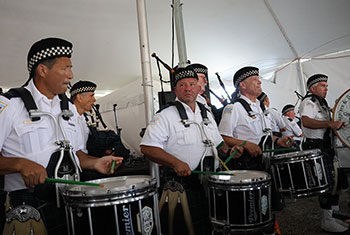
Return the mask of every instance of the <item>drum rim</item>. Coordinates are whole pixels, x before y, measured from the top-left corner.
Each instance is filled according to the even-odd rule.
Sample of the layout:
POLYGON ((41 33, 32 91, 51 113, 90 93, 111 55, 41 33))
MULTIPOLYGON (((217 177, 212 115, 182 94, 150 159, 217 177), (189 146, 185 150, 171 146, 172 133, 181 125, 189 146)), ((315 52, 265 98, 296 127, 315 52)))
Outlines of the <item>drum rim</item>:
POLYGON ((113 177, 87 181, 91 183, 106 183, 125 179, 129 178, 133 179, 134 178, 145 178, 145 181, 132 184, 126 186, 120 187, 120 190, 117 190, 117 188, 98 190, 96 188, 95 194, 87 193, 89 191, 83 190, 71 190, 80 187, 78 186, 66 186, 60 189, 62 196, 69 199, 69 198, 73 199, 74 198, 78 199, 93 200, 97 200, 107 196, 108 195, 120 198, 124 198, 117 195, 121 196, 125 194, 133 194, 138 193, 143 190, 147 192, 147 189, 152 188, 156 185, 156 179, 148 175, 132 175, 130 176, 123 176, 113 177))
POLYGON ((220 175, 211 175, 207 181, 213 184, 242 185, 261 184, 265 182, 271 181, 271 175, 268 173, 263 171, 253 170, 231 170, 229 171, 219 171, 222 173, 229 173, 236 174, 240 173, 245 174, 249 173, 256 174, 260 174, 260 175, 265 177, 266 178, 260 177, 255 177, 254 180, 245 179, 242 181, 235 181, 231 178, 236 176, 229 176, 228 175, 229 179, 223 179, 222 175, 220 180, 220 175))
POLYGON ((272 213, 271 213, 268 220, 267 220, 263 222, 252 224, 235 224, 227 223, 227 221, 225 220, 220 220, 210 216, 210 219, 211 223, 215 226, 213 227, 218 226, 218 228, 224 228, 230 231, 237 232, 256 232, 262 230, 267 227, 270 226, 273 220, 273 218, 272 213))
POLYGON ((297 159, 301 157, 315 158, 316 157, 322 156, 322 153, 320 149, 308 149, 310 150, 305 150, 292 152, 288 153, 278 154, 271 157, 271 160, 274 161, 282 160, 287 159, 297 159), (296 155, 299 153, 307 153, 303 155, 300 155, 302 154, 296 155))
POLYGON ((301 156, 293 158, 287 158, 271 159, 272 164, 275 165, 283 165, 291 163, 296 163, 308 161, 312 160, 321 159, 323 160, 323 155, 318 155, 320 156, 301 156))
POLYGON ((91 200, 86 200, 86 198, 74 198, 74 200, 64 197, 65 204, 69 207, 80 208, 89 208, 100 207, 117 205, 124 204, 130 204, 128 203, 139 201, 149 197, 154 196, 156 193, 155 187, 152 191, 151 188, 146 191, 142 191, 140 194, 136 195, 130 195, 127 197, 118 198, 118 197, 111 195, 106 196, 97 198, 98 197, 92 198, 89 199, 91 200))

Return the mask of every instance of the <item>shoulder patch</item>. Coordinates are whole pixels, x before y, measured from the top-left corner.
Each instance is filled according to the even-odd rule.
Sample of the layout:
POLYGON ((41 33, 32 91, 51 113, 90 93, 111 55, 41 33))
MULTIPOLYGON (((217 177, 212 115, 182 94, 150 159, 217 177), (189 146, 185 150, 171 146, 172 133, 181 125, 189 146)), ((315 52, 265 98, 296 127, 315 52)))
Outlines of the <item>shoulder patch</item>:
POLYGON ((0 101, 0 115, 2 113, 4 109, 8 106, 6 103, 0 101))
POLYGON ((225 107, 223 113, 226 114, 232 114, 232 112, 233 108, 231 107, 225 107))
POLYGON ((153 117, 149 124, 151 125, 155 125, 156 123, 159 119, 158 117, 153 117))

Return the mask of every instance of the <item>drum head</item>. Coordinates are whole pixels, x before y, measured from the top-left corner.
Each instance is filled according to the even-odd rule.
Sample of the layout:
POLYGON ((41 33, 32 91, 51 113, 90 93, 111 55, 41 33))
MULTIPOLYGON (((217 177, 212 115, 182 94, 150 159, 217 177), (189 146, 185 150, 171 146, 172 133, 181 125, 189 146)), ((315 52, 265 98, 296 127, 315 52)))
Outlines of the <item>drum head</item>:
POLYGON ((214 175, 210 176, 209 181, 223 184, 227 184, 231 185, 236 184, 249 184, 259 182, 269 181, 271 177, 268 173, 262 171, 248 170, 234 170, 230 171, 221 171, 224 173, 229 173, 234 175, 214 175))
POLYGON ((301 157, 316 157, 321 155, 321 150, 319 149, 313 149, 309 150, 299 151, 287 153, 282 154, 278 154, 271 157, 271 160, 282 160, 293 159, 297 159, 301 157))
POLYGON ((148 188, 156 184, 156 180, 149 176, 143 175, 137 175, 133 176, 126 176, 107 178, 88 181, 87 182, 95 183, 104 185, 103 187, 93 186, 72 186, 66 187, 62 190, 62 194, 67 197, 91 197, 109 195, 124 194, 129 192, 146 190, 148 188))
POLYGON ((345 146, 350 147, 350 95, 350 89, 346 91, 338 98, 334 108, 333 109, 333 115, 332 119, 335 121, 342 121, 346 123, 345 127, 335 131, 336 134, 340 140, 345 146))

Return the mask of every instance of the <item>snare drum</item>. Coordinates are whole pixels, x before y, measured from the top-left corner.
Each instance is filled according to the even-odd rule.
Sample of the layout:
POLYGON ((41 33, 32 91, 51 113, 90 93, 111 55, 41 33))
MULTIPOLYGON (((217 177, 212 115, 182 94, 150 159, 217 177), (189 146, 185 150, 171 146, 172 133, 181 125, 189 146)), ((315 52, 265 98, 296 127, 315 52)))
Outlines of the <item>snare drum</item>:
POLYGON ((219 231, 225 234, 237 233, 241 234, 247 232, 258 232, 271 225, 272 221, 271 204, 271 178, 269 174, 261 171, 236 170, 234 171, 225 171, 234 174, 233 176, 227 175, 212 175, 208 181, 209 191, 208 195, 209 201, 209 207, 210 217, 214 230, 219 231))
POLYGON ((329 186, 323 160, 323 156, 320 149, 314 149, 310 150, 300 151, 276 155, 271 158, 273 176, 276 189, 280 192, 291 197, 291 198, 306 197, 322 194, 328 190, 329 186))
POLYGON ((156 179, 150 177, 145 175, 136 175, 132 176, 124 176, 87 181, 93 183, 104 184, 104 187, 88 186, 70 186, 65 188, 61 191, 66 207, 67 221, 69 225, 69 230, 74 234, 118 234, 123 235, 130 234, 134 235, 138 234, 147 235, 160 234, 160 224, 158 206, 158 200, 156 190, 156 179))

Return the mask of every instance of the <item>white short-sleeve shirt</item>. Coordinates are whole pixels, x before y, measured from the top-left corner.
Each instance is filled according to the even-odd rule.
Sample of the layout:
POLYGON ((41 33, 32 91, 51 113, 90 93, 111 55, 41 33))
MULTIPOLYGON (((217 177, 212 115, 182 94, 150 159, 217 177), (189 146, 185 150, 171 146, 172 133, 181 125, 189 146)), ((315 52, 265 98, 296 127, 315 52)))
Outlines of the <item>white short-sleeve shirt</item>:
MULTIPOLYGON (((0 95, 0 103, 1 107, 0 114, 0 122, 2 126, 0 133, 0 148, 1 152, 4 157, 16 157, 25 158, 35 162, 45 167, 47 166, 51 156, 59 147, 55 144, 56 138, 56 126, 52 118, 48 116, 43 116, 37 121, 31 121, 28 113, 21 98, 17 97, 9 99, 0 95)), ((57 118, 61 112, 60 101, 57 95, 53 99, 49 99, 38 91, 32 80, 25 88, 30 91, 37 106, 40 111, 52 113, 57 118)), ((77 113, 73 104, 69 103, 69 109, 75 114, 68 121, 62 120, 63 128, 68 139, 73 148, 73 154, 82 148, 80 128, 77 127, 77 113)), ((12 191, 26 188, 23 179, 19 173, 5 175, 5 191, 12 191)), ((59 140, 63 139, 61 132, 59 130, 59 140)), ((79 159, 75 156, 78 163, 79 159)))
MULTIPOLYGON (((197 124, 192 124, 188 127, 185 127, 181 121, 181 119, 177 109, 175 106, 170 106, 155 115, 148 125, 144 136, 140 144, 140 145, 151 146, 160 148, 184 162, 186 162, 192 170, 198 166, 206 148, 202 141, 203 141, 202 135, 200 129, 197 124)), ((207 111, 207 115, 211 123, 207 126, 204 126, 204 130, 207 135, 207 138, 213 142, 216 146, 222 142, 223 140, 218 130, 215 122, 211 115, 207 111)), ((198 104, 196 104, 195 111, 194 113, 189 106, 180 101, 184 107, 189 120, 191 121, 195 121, 200 124, 202 123, 202 118, 198 104)), ((213 154, 210 148, 206 155, 209 156, 214 155, 213 154)))
MULTIPOLYGON (((224 108, 221 121, 219 125, 219 130, 221 134, 227 136, 242 140, 246 140, 255 144, 259 144, 262 136, 267 135, 263 131, 262 110, 260 107, 260 101, 256 99, 256 102, 253 102, 243 95, 239 98, 241 98, 248 102, 251 108, 254 113, 258 113, 261 115, 255 115, 255 118, 250 117, 247 112, 242 105, 238 102, 228 105, 224 108)), ((266 127, 271 129, 271 125, 272 119, 271 114, 266 114, 265 119, 266 127)))
MULTIPOLYGON (((311 97, 307 97, 301 102, 300 107, 300 115, 309 117, 309 118, 321 121, 326 121, 330 120, 330 116, 329 111, 324 109, 320 107, 317 100, 314 103, 311 99, 311 97)), ((306 138, 319 139, 323 139, 326 128, 312 129, 305 127, 302 124, 302 130, 306 138)))
POLYGON ((301 129, 295 120, 296 119, 292 119, 287 116, 283 116, 284 121, 286 124, 286 131, 281 133, 284 135, 282 136, 291 136, 300 137, 302 134, 303 133, 301 129))
POLYGON ((267 107, 267 109, 271 115, 272 117, 272 121, 271 123, 272 127, 272 131, 275 132, 280 132, 280 130, 286 127, 286 124, 282 116, 278 111, 273 108, 267 107))
POLYGON ((84 153, 88 154, 87 147, 87 142, 90 130, 89 129, 87 125, 86 119, 85 118, 83 114, 81 115, 78 114, 77 120, 78 124, 78 125, 81 129, 82 137, 82 142, 83 148, 81 149, 84 153))

